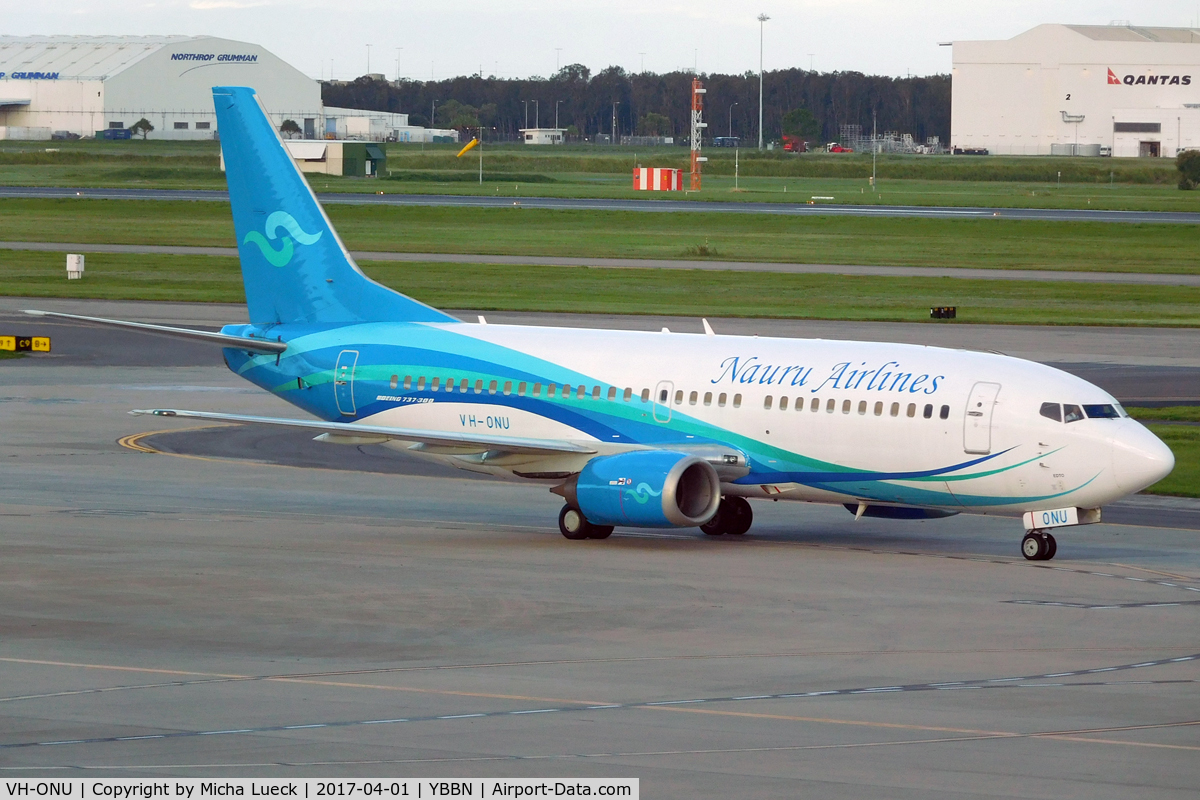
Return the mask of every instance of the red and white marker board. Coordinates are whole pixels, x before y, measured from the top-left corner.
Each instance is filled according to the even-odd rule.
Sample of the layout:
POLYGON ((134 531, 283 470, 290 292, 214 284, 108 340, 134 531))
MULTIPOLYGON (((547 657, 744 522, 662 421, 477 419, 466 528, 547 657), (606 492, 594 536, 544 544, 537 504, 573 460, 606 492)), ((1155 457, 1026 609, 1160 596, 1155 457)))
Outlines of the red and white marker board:
POLYGON ((660 168, 634 168, 633 173, 633 189, 649 191, 677 191, 682 190, 682 173, 680 169, 660 168))

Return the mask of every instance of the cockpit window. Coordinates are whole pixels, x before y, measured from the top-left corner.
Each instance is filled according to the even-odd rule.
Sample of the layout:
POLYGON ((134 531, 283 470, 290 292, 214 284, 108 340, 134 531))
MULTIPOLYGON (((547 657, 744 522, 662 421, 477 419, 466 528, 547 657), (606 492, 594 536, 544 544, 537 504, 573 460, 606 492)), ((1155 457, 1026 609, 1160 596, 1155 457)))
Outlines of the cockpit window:
POLYGON ((1058 403, 1046 402, 1041 405, 1040 415, 1057 422, 1062 422, 1062 414, 1061 405, 1058 403))
POLYGON ((1080 406, 1071 404, 1064 404, 1064 422, 1069 423, 1084 419, 1084 414, 1080 406))
POLYGON ((1090 405, 1084 405, 1084 410, 1088 418, 1093 418, 1116 419, 1120 416, 1117 410, 1113 405, 1105 404, 1094 404, 1090 405))

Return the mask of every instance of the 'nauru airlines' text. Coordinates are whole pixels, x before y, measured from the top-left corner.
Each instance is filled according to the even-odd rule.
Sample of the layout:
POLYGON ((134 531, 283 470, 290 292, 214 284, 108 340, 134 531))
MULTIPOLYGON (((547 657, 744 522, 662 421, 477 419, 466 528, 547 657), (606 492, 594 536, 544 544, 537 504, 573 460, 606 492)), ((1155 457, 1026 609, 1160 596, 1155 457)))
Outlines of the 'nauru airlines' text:
POLYGON ((890 361, 868 370, 868 362, 862 361, 858 367, 852 369, 851 362, 842 362, 833 366, 828 376, 817 386, 812 376, 813 368, 797 365, 790 366, 763 364, 758 357, 731 356, 720 363, 721 373, 711 383, 749 384, 798 387, 811 386, 810 392, 815 393, 826 388, 842 390, 866 389, 871 391, 933 394, 939 389, 939 382, 947 378, 943 375, 917 374, 904 370, 898 362, 890 361))

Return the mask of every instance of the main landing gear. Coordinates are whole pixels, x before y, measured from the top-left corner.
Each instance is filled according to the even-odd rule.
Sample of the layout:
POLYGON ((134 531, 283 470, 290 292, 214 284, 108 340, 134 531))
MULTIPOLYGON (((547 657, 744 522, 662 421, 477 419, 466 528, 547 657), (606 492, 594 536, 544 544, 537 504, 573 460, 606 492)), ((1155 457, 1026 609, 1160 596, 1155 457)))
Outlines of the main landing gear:
POLYGON ((580 510, 568 504, 563 507, 559 515, 559 529, 563 536, 571 540, 596 539, 606 539, 613 533, 613 526, 600 526, 588 522, 580 510))
POLYGON ((713 536, 725 534, 738 535, 744 534, 750 529, 753 519, 753 514, 750 504, 744 498, 736 496, 727 496, 721 500, 717 512, 709 522, 701 526, 701 530, 706 534, 713 536))
POLYGON ((1023 556, 1028 560, 1034 561, 1049 560, 1055 557, 1057 548, 1056 541, 1052 535, 1044 531, 1035 530, 1026 534, 1022 542, 1021 548, 1023 556))

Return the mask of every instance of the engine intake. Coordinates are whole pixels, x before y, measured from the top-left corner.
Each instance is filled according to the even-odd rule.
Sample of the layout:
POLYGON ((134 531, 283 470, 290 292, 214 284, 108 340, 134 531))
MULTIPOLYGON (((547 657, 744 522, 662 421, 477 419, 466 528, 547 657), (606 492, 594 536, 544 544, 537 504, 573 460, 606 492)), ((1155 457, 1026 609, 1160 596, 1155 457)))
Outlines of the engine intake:
POLYGON ((681 452, 646 450, 596 458, 588 463, 574 481, 554 490, 578 506, 589 522, 598 525, 615 525, 639 527, 691 527, 705 524, 715 516, 721 497, 720 481, 713 466, 701 458, 681 452))

